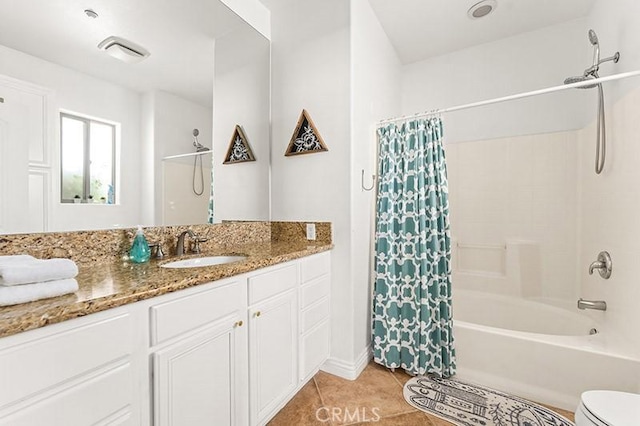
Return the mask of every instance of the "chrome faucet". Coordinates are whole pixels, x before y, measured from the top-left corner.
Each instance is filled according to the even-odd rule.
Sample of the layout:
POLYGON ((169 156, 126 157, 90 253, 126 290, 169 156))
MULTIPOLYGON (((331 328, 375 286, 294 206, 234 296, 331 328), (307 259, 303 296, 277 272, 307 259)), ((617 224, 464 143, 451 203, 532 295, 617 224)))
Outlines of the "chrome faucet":
POLYGON ((607 307, 607 305, 605 301, 595 301, 585 300, 581 298, 580 298, 577 303, 577 307, 582 310, 587 309, 606 311, 607 307))
POLYGON ((596 268, 602 278, 606 279, 610 278, 612 271, 612 262, 611 257, 608 252, 604 251, 599 253, 597 260, 591 263, 589 267, 589 273, 591 276, 596 268))
POLYGON ((191 253, 200 253, 200 248, 199 243, 207 241, 207 239, 198 237, 196 233, 195 233, 190 229, 181 233, 178 237, 176 248, 176 255, 180 256, 184 255, 185 251, 185 237, 188 236, 191 238, 193 245, 191 249, 191 253))

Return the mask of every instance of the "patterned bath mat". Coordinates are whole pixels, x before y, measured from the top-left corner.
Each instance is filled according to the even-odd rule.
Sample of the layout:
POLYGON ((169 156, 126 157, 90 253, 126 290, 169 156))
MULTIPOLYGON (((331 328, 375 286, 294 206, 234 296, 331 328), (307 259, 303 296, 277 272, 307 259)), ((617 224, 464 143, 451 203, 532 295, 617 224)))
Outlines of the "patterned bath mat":
POLYGON ((416 377, 411 379, 405 384, 403 392, 405 400, 411 405, 422 411, 427 412, 459 426, 573 426, 572 422, 548 409, 523 399, 491 389, 450 379, 444 379, 433 377, 416 377))

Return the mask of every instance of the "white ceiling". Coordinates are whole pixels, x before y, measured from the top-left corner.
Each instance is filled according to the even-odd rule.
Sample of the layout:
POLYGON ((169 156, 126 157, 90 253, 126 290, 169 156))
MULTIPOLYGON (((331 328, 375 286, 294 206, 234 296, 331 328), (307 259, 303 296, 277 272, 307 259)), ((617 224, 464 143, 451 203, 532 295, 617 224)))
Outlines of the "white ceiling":
MULTIPOLYGON (((213 39, 246 24, 218 0, 0 0, 0 44, 142 92, 155 89, 164 90, 205 105, 210 105, 213 86, 213 39), (99 42, 111 35, 124 37, 151 51, 151 56, 141 63, 129 65, 116 60, 95 48, 99 42), (100 16, 96 19, 88 19, 82 11, 92 7, 100 16)), ((369 0, 403 63, 409 63, 587 15, 596 0, 499 0, 498 10, 484 19, 470 21, 465 11, 478 0, 369 0)), ((261 0, 271 9, 296 6, 295 0, 261 0)))
POLYGON ((498 0, 498 6, 493 13, 484 18, 473 20, 467 17, 467 10, 480 0, 369 0, 371 5, 398 54, 401 61, 405 64, 489 42, 563 22, 587 16, 593 7, 595 0, 498 0))
POLYGON ((219 1, 208 0, 0 0, 0 44, 29 54, 142 92, 157 89, 173 93, 206 106, 212 105, 213 77, 213 54, 214 38, 240 27, 245 23, 219 1), (97 49, 98 43, 110 35, 120 36, 146 48, 152 55, 138 64, 125 64, 97 49), (96 19, 89 19, 83 11, 88 8, 95 10, 100 16, 96 19))

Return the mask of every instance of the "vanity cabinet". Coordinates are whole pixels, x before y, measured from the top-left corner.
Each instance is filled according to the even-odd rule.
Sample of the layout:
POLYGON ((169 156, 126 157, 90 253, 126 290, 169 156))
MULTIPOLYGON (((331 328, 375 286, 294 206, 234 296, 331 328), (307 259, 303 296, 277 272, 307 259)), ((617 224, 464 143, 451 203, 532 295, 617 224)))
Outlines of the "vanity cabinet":
POLYGON ((124 307, 6 338, 0 340, 0 424, 13 426, 54 425, 131 425, 140 424, 139 409, 134 389, 136 384, 135 371, 139 366, 135 359, 135 338, 132 328, 135 320, 124 307))
POLYGON ((326 252, 236 276, 182 290, 79 318, 0 339, 0 424, 4 426, 76 426, 97 425, 192 426, 202 425, 231 426, 264 425, 282 408, 320 367, 329 355, 329 322, 330 254, 326 252))

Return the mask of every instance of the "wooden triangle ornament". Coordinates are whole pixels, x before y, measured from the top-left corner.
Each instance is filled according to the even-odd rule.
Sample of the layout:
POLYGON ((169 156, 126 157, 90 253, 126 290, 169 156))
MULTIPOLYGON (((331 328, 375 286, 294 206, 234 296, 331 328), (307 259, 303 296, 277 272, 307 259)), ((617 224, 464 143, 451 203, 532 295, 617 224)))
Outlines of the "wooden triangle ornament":
POLYGON ((289 144, 284 155, 289 156, 314 153, 328 151, 328 150, 321 136, 307 111, 303 109, 296 126, 289 144))
POLYGON ((230 164, 246 162, 255 161, 254 155, 251 149, 246 136, 240 125, 236 125, 232 136, 230 142, 223 164, 230 164))

